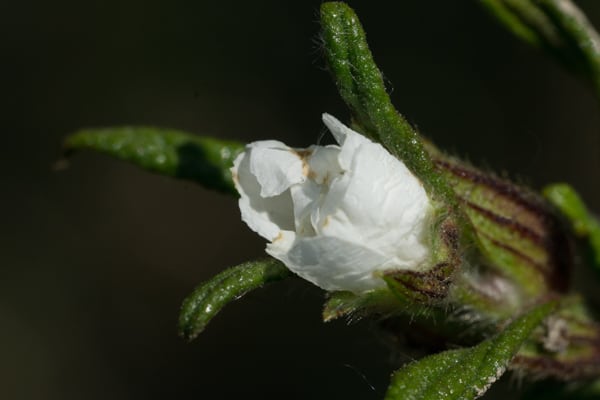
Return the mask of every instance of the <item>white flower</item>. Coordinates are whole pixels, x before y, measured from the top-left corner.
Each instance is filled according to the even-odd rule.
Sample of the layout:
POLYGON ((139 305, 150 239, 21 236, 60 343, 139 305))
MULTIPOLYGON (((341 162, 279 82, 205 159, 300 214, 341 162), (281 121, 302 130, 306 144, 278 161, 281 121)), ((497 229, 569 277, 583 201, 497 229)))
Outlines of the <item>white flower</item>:
POLYGON ((390 154, 379 144, 375 143, 344 125, 331 115, 324 114, 322 119, 340 145, 312 146, 306 149, 293 149, 278 141, 259 141, 247 145, 246 150, 236 158, 232 171, 236 187, 240 194, 239 205, 243 219, 251 229, 271 242, 266 246, 267 253, 283 262, 294 273, 326 290, 346 290, 358 293, 386 285, 376 272, 390 269, 423 270, 428 268, 427 262, 430 254, 427 236, 431 213, 430 201, 419 180, 411 174, 404 164, 390 154))

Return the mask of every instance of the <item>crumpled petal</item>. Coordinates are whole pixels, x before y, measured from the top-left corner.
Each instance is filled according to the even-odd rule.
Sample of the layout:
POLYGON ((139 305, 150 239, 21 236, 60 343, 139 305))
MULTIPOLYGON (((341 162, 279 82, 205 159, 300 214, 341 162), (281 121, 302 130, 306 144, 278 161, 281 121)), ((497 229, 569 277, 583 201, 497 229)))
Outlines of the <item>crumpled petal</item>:
POLYGON ((332 132, 337 132, 336 137, 342 146, 339 158, 345 174, 332 183, 329 196, 324 200, 315 223, 317 234, 330 235, 361 243, 366 243, 370 248, 385 254, 394 254, 397 266, 409 269, 417 269, 420 265, 413 260, 424 258, 428 252, 423 243, 427 225, 423 223, 423 215, 429 214, 429 200, 420 182, 406 167, 403 163, 391 155, 380 145, 349 129, 332 116, 324 115, 324 121, 332 132))
POLYGON ((316 237, 296 238, 293 242, 289 240, 282 240, 280 244, 268 244, 267 253, 280 260, 291 270, 303 278, 326 290, 334 291, 343 290, 360 292, 384 286, 384 281, 372 272, 385 263, 385 256, 378 254, 370 249, 357 243, 350 242, 334 237, 316 237))
POLYGON ((248 150, 240 154, 234 161, 234 165, 232 171, 236 188, 240 194, 239 205, 241 212, 243 221, 254 231, 266 239, 271 240, 277 237, 281 230, 294 230, 293 207, 289 191, 285 191, 278 195, 270 197, 263 197, 261 194, 262 188, 257 178, 251 171, 251 161, 254 157, 254 150, 263 146, 270 146, 272 142, 256 142, 246 148, 248 150))
POLYGON ((267 246, 267 252, 284 263, 290 270, 326 290, 349 290, 358 293, 386 285, 377 272, 389 269, 423 270, 430 253, 426 235, 429 229, 431 210, 429 199, 419 180, 413 176, 403 163, 391 155, 381 146, 347 127, 332 116, 324 113, 323 120, 340 146, 312 146, 306 149, 293 149, 278 141, 263 141, 250 144, 235 161, 232 170, 236 187, 240 195, 239 204, 243 219, 252 229, 271 242, 267 246))
POLYGON ((262 142, 256 142, 250 145, 251 152, 250 163, 250 171, 256 178, 260 187, 260 196, 265 198, 279 195, 293 185, 303 182, 306 178, 303 172, 303 160, 298 154, 281 142, 273 141, 264 141, 262 142))

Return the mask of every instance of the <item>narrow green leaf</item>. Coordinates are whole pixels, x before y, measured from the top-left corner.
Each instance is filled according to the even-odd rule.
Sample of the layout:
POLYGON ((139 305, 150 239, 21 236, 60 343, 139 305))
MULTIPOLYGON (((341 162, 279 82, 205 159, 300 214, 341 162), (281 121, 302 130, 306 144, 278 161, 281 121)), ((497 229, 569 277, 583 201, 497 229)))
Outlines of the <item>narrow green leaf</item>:
POLYGON ((579 237, 585 240, 589 249, 594 267, 600 272, 600 223, 588 210, 583 201, 576 192, 570 185, 563 183, 548 185, 543 191, 544 194, 549 201, 556 206, 561 213, 570 221, 573 232, 579 237))
POLYGON ((290 271, 280 262, 274 259, 262 260, 244 263, 226 270, 196 288, 183 302, 179 320, 179 333, 188 340, 194 339, 202 332, 213 317, 228 303, 241 297, 250 291, 261 287, 265 284, 281 280, 291 275, 290 271))
POLYGON ((231 194, 236 194, 229 168, 233 165, 233 160, 243 149, 243 145, 232 141, 224 141, 212 138, 197 136, 176 130, 147 127, 126 126, 95 129, 88 129, 82 130, 66 138, 64 143, 64 147, 67 155, 76 150, 89 149, 110 155, 137 165, 142 168, 158 173, 170 176, 194 181, 208 188, 231 194))
POLYGON ((392 378, 385 400, 464 400, 478 398, 504 373, 509 363, 524 342, 530 336, 532 332, 556 306, 556 302, 549 302, 535 309, 511 323, 506 329, 497 335, 480 343, 474 347, 447 351, 423 358, 406 366, 395 373, 392 378))
POLYGON ((322 34, 326 59, 341 96, 352 111, 356 124, 363 128, 365 134, 373 135, 373 139, 383 144, 389 151, 406 164, 408 168, 420 178, 429 190, 448 199, 453 197, 453 193, 445 181, 436 170, 418 134, 400 113, 396 111, 386 91, 382 75, 374 61, 366 40, 366 35, 354 11, 343 2, 328 2, 321 5, 322 34))

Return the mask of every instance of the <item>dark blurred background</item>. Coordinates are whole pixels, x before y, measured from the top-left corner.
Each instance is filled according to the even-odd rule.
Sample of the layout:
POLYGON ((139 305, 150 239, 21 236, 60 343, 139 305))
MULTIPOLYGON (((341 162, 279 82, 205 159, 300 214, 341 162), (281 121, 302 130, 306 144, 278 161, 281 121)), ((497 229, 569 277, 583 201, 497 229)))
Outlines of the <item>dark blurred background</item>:
MULTIPOLYGON (((4 399, 136 399, 193 398, 382 399, 391 369, 390 354, 368 321, 348 326, 343 321, 321 324, 322 291, 296 279, 260 290, 229 306, 194 343, 187 344, 175 334, 179 305, 194 286, 225 268, 262 255, 265 244, 240 221, 236 201, 189 183, 153 175, 108 157, 88 152, 76 155, 67 171, 55 172, 52 167, 61 154, 61 138, 82 127, 127 124, 142 124, 177 128, 201 134, 246 141, 275 138, 299 147, 315 143, 324 130, 319 117, 324 110, 344 119, 349 117, 323 65, 318 42, 318 1, 262 1, 204 2, 27 0, 0 3, 0 32, 2 83, 2 218, 0 235, 0 396, 4 399)), ((364 22, 376 58, 390 86, 395 104, 419 129, 444 148, 537 187, 553 181, 570 181, 595 209, 599 210, 600 105, 587 88, 543 55, 515 40, 471 0, 439 1, 407 0, 399 2, 350 2, 364 22)), ((600 27, 600 1, 577 2, 600 27)))

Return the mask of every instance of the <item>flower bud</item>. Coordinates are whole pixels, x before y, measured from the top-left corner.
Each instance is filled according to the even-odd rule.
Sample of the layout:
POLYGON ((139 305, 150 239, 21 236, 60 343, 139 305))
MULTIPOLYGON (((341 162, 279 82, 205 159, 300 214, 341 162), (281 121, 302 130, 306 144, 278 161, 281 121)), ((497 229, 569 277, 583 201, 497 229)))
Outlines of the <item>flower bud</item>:
POLYGON ((250 228, 269 241, 266 250, 270 255, 282 261, 289 269, 303 278, 326 290, 344 290, 359 293, 387 285, 381 277, 382 271, 397 270, 423 271, 429 268, 430 249, 428 237, 432 212, 430 201, 421 183, 405 166, 382 147, 344 125, 331 115, 324 114, 322 119, 340 145, 320 146, 314 145, 306 149, 293 149, 278 141, 259 141, 247 145, 245 151, 236 158, 232 172, 235 184, 240 196, 239 202, 242 218, 250 228))

